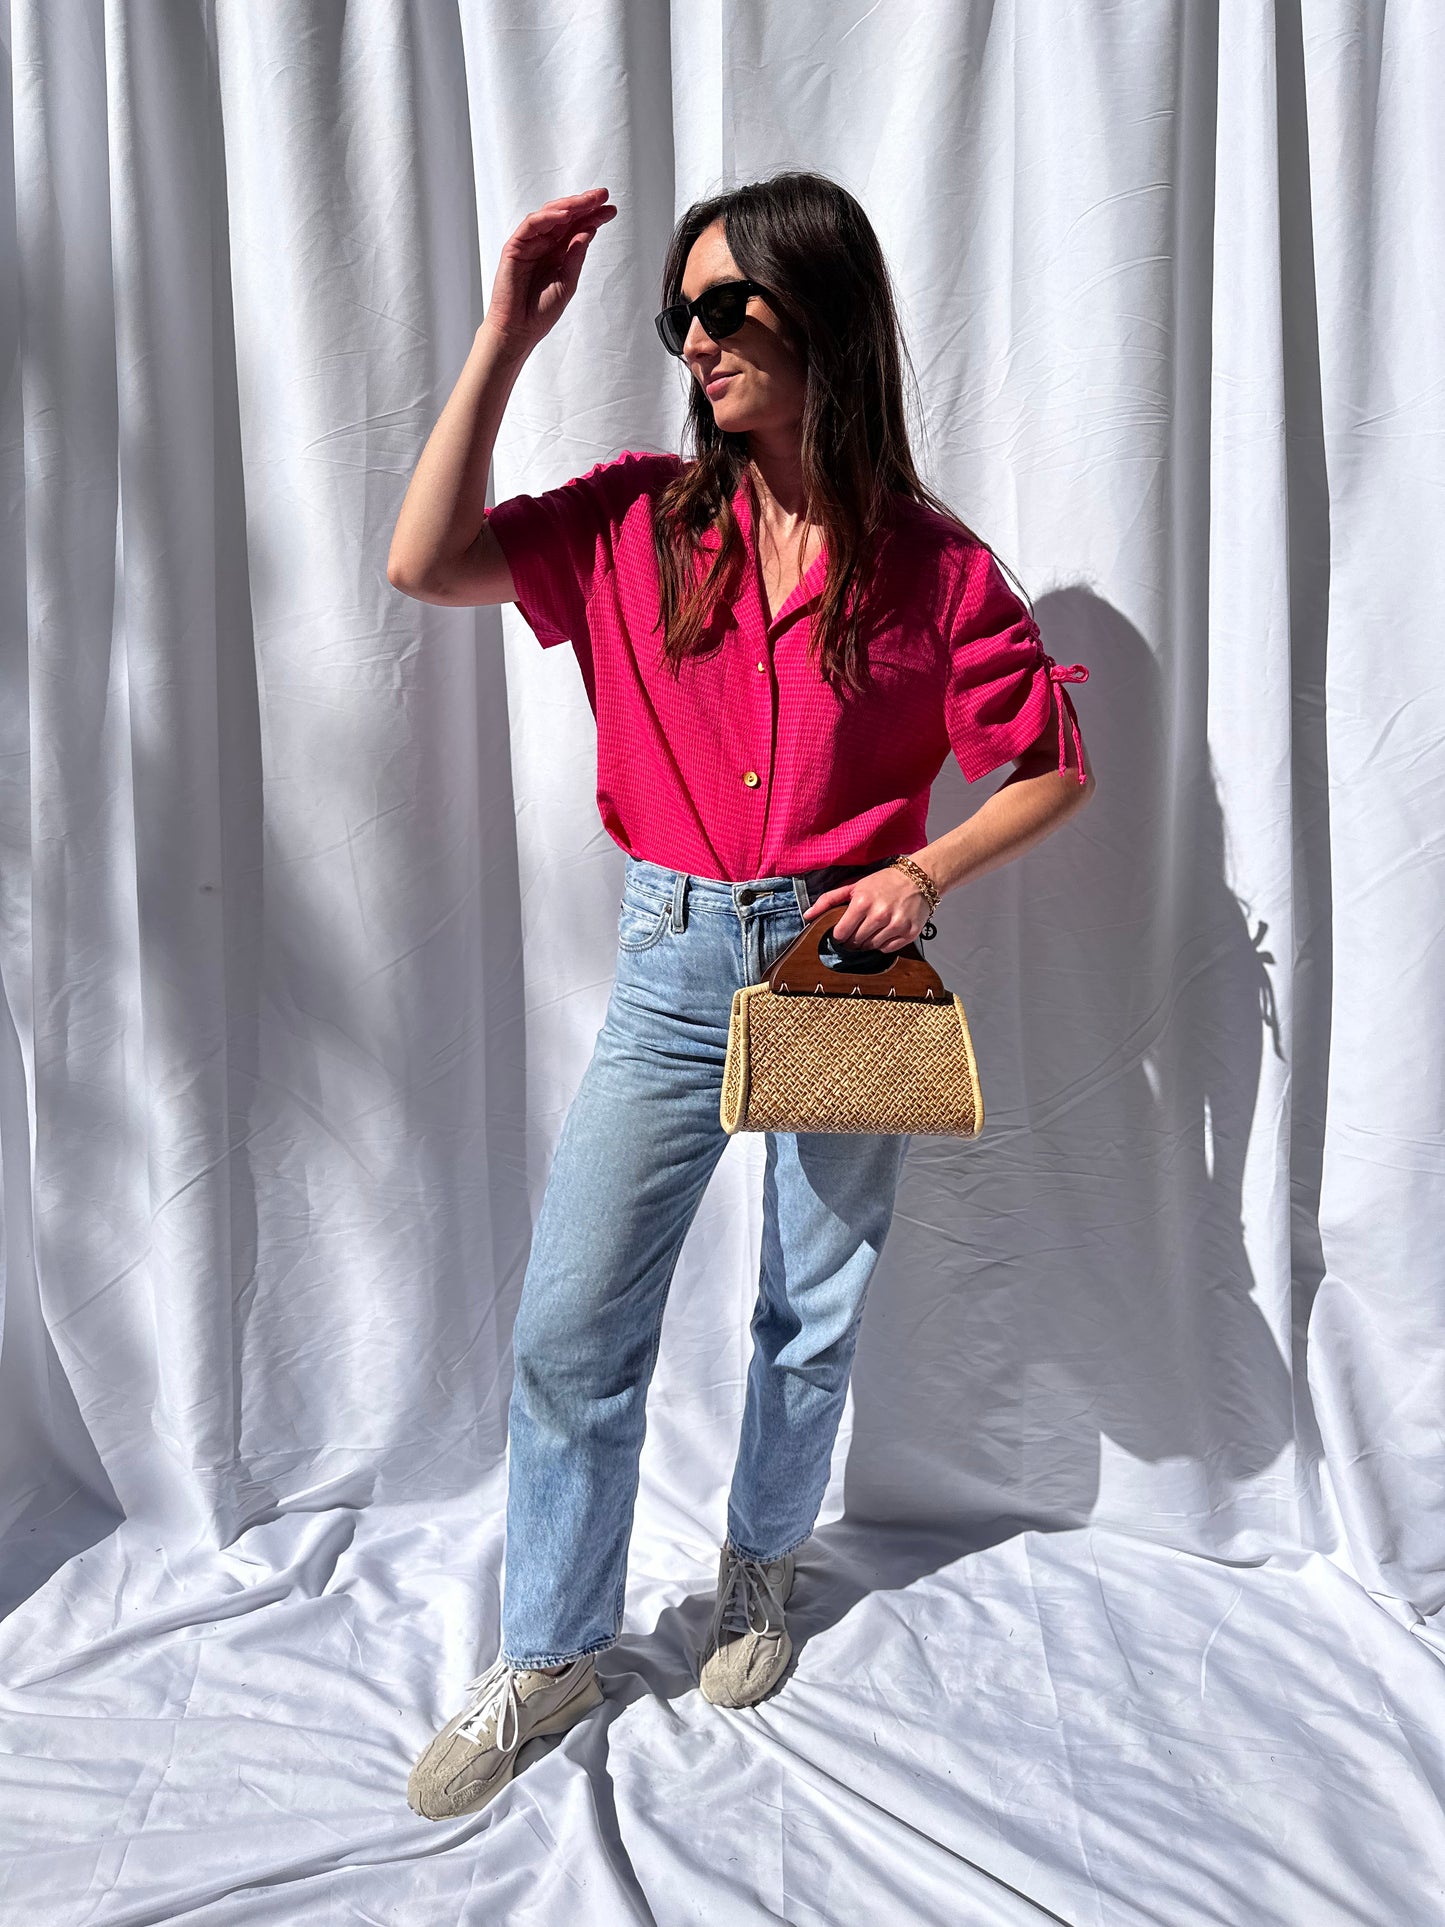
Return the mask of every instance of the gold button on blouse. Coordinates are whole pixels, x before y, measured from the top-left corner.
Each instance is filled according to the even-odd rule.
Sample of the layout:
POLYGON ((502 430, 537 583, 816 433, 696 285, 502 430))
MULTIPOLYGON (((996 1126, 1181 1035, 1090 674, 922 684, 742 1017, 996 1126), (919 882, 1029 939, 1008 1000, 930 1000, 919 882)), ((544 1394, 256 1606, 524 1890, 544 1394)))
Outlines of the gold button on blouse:
POLYGON ((759 660, 756 666, 759 671, 765 671, 765 661, 759 660))
POLYGON ((752 770, 749 770, 743 773, 743 783, 749 787, 755 787, 759 784, 760 780, 758 773, 752 770))

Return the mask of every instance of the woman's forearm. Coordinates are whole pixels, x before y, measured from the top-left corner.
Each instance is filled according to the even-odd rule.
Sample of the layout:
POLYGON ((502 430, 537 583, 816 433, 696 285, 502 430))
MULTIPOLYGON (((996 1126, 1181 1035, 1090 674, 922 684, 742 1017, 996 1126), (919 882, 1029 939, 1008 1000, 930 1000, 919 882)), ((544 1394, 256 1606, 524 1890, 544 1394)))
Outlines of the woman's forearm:
POLYGON ((394 587, 416 590, 445 575, 475 541, 484 523, 487 485, 496 437, 514 382, 526 359, 526 351, 491 334, 485 320, 477 331, 465 365, 419 459, 405 495, 391 541, 386 573, 394 587))
POLYGON ((1052 751, 1021 759, 1013 775, 968 820, 913 855, 936 883, 941 896, 959 885, 1015 859, 1045 839, 1086 804, 1095 787, 1092 773, 1081 786, 1072 756, 1067 774, 1060 774, 1052 751))
MULTIPOLYGON (((532 348, 551 330, 572 298, 588 248, 600 226, 618 214, 603 187, 554 198, 524 217, 501 250, 486 312, 458 381, 423 451, 405 495, 392 538, 387 570, 392 586, 414 593, 449 581, 484 529, 487 484, 496 436, 515 380, 532 348)), ((502 599, 472 594, 471 601, 502 599)))

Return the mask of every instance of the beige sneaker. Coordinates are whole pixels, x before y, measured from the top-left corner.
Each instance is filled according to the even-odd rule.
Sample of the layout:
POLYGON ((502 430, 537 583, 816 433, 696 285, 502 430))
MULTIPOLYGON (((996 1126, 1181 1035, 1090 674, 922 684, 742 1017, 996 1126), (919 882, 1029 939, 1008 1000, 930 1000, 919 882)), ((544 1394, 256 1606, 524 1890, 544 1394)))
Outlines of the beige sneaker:
POLYGON ((770 1690, 787 1667, 793 1650, 782 1610, 793 1588, 795 1561, 793 1552, 766 1564, 742 1558, 725 1542, 721 1552, 716 1603, 703 1652, 699 1682, 704 1696, 713 1704, 736 1707, 753 1704, 770 1690))
POLYGON ((407 1785, 408 1804, 422 1817, 439 1820, 478 1810, 511 1781, 520 1749, 533 1737, 564 1731, 604 1698, 592 1654, 581 1656, 555 1675, 537 1670, 512 1668, 500 1656, 487 1671, 467 1684, 468 1702, 437 1734, 416 1761, 407 1785))

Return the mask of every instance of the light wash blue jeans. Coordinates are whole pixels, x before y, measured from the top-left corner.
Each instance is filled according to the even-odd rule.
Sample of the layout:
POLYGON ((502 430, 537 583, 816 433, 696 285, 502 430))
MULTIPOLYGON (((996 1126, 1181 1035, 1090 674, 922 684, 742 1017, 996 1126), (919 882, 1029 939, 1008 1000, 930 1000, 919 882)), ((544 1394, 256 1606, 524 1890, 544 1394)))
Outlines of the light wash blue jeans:
MULTIPOLYGON (((510 1403, 502 1654, 512 1666, 552 1665, 614 1644, 620 1633, 648 1391, 674 1266, 710 1175, 728 1141, 718 1114, 732 991, 757 982, 805 927, 802 912, 824 890, 882 867, 886 859, 737 883, 702 878, 627 856, 614 987, 594 1051, 564 1122, 537 1221, 513 1333, 515 1375, 510 1403)), ((821 1507, 869 1282, 891 1221, 907 1134, 768 1133, 766 1138, 761 1267, 741 1436, 727 1511, 728 1540, 745 1557, 771 1561, 809 1537, 821 1507)))

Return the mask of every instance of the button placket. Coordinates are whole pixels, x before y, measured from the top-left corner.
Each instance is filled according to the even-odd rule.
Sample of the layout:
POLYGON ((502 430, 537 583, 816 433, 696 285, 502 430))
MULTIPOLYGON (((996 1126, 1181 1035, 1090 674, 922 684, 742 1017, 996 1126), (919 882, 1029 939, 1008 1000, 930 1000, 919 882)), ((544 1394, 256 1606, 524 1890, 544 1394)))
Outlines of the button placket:
POLYGON ((754 678, 749 678, 754 694, 754 739, 762 750, 762 756, 757 766, 742 769, 739 773, 740 785, 755 798, 759 806, 751 837, 753 868, 760 861, 769 790, 772 777, 771 761, 777 726, 777 698, 776 677, 767 674, 772 646, 772 628, 767 622, 759 585, 757 625, 748 639, 756 653, 754 678))
POLYGON ((733 502, 751 567, 749 573, 751 594, 745 597, 740 609, 741 624, 757 647, 754 673, 767 679, 752 685, 761 693, 767 691, 766 715, 758 714, 766 748, 759 768, 741 772, 742 786, 755 793, 760 804, 753 855, 755 871, 761 865, 773 773, 773 757, 778 731, 778 686, 776 644, 783 631, 805 616, 825 580, 828 553, 824 544, 774 614, 769 614, 760 552, 756 536, 756 507, 751 488, 745 484, 733 502), (773 674, 767 673, 771 657, 773 674))

